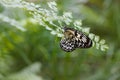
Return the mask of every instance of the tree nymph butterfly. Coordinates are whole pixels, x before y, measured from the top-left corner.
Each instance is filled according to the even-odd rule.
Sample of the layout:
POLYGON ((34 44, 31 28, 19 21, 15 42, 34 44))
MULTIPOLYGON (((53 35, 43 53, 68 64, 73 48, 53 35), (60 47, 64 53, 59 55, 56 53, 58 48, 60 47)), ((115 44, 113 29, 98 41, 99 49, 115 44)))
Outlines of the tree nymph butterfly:
POLYGON ((76 30, 77 29, 65 27, 64 30, 63 35, 64 33, 64 37, 61 39, 60 44, 61 49, 67 52, 71 52, 77 48, 88 48, 92 47, 92 40, 86 35, 80 31, 76 30))

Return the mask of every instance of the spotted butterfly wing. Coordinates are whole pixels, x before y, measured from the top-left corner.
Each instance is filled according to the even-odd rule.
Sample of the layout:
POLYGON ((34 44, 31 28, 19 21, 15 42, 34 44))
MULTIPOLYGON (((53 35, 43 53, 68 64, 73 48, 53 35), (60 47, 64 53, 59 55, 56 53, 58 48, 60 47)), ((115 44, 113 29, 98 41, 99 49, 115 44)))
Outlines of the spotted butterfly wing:
POLYGON ((65 38, 60 41, 60 46, 64 51, 69 52, 70 52, 76 49, 75 40, 71 39, 67 39, 65 38))
POLYGON ((92 40, 87 36, 81 32, 75 29, 71 28, 69 28, 65 27, 64 30, 64 37, 65 38, 61 39, 60 44, 60 46, 64 51, 69 52, 70 52, 76 49, 77 48, 90 48, 92 45, 92 40))
POLYGON ((92 40, 87 36, 81 32, 76 30, 75 33, 75 37, 76 39, 75 40, 77 48, 90 48, 92 45, 92 40))

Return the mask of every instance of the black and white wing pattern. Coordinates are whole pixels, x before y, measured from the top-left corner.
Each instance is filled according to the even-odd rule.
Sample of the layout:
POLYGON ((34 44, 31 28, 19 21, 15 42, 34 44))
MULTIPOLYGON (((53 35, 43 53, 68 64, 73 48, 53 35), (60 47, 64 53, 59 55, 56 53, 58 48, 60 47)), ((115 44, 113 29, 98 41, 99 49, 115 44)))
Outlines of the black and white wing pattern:
POLYGON ((76 49, 75 40, 73 39, 67 39, 65 38, 60 41, 60 46, 64 51, 69 52, 70 52, 76 49))
POLYGON ((80 31, 76 31, 75 34, 76 34, 75 39, 76 37, 75 41, 76 39, 76 44, 77 48, 90 48, 92 45, 92 40, 87 36, 81 32, 80 31))
POLYGON ((64 37, 65 38, 61 39, 60 43, 60 47, 63 48, 61 49, 67 52, 70 52, 76 49, 77 48, 88 48, 92 47, 92 41, 88 36, 81 32, 75 29, 71 28, 69 28, 65 27, 64 30, 64 37))

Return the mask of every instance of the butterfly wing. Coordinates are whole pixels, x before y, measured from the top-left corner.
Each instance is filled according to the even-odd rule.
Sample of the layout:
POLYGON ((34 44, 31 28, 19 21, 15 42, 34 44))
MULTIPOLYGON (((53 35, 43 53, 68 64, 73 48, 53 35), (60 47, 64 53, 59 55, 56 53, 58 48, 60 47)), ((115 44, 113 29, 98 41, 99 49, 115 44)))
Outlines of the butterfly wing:
POLYGON ((60 41, 60 46, 63 50, 67 52, 71 52, 71 51, 75 50, 76 46, 75 44, 75 40, 71 39, 67 39, 65 38, 60 41))
POLYGON ((78 49, 79 48, 90 48, 92 45, 92 40, 87 36, 81 32, 80 31, 76 31, 75 35, 76 33, 76 41, 75 42, 77 43, 75 43, 78 49))

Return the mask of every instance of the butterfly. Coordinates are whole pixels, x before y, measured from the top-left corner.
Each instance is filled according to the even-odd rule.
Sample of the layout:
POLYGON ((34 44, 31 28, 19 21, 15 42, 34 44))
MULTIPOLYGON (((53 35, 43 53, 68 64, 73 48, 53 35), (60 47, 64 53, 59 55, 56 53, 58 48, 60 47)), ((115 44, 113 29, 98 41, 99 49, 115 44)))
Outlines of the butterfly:
POLYGON ((86 35, 80 31, 73 28, 64 27, 63 31, 64 29, 63 35, 64 33, 64 37, 61 39, 60 44, 61 49, 67 52, 71 52, 75 50, 77 48, 88 48, 92 47, 92 40, 86 35))

